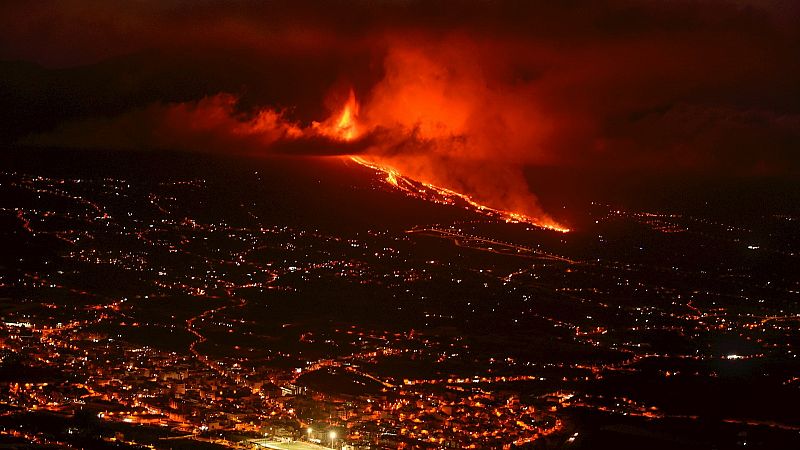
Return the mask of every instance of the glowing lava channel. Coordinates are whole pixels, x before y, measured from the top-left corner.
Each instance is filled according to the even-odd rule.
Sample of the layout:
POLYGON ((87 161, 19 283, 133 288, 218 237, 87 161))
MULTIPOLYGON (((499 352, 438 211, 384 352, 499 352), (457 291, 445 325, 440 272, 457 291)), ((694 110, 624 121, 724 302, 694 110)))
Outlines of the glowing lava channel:
POLYGON ((394 187, 413 197, 436 203, 450 205, 458 205, 459 201, 466 204, 466 208, 494 218, 516 223, 521 222, 530 224, 542 228, 565 233, 571 230, 557 225, 543 224, 524 214, 502 210, 478 203, 469 196, 449 189, 412 179, 403 175, 394 168, 378 165, 359 156, 349 156, 350 160, 358 164, 376 171, 385 175, 384 181, 394 187))

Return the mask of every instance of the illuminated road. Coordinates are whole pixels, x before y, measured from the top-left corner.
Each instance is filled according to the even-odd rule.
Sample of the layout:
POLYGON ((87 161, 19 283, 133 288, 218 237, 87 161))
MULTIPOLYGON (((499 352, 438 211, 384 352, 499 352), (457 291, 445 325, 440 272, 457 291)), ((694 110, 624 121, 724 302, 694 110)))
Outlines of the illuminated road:
POLYGON ((461 233, 450 230, 431 227, 433 228, 415 228, 407 231, 407 233, 417 233, 424 234, 436 237, 443 237, 452 239, 455 244, 459 246, 492 252, 500 254, 515 254, 515 253, 499 251, 493 248, 493 246, 499 246, 513 250, 523 255, 531 254, 541 258, 565 262, 571 264, 578 264, 578 262, 562 256, 552 254, 536 249, 509 242, 506 242, 480 236, 461 233), (485 245, 479 246, 469 245, 470 241, 485 245))

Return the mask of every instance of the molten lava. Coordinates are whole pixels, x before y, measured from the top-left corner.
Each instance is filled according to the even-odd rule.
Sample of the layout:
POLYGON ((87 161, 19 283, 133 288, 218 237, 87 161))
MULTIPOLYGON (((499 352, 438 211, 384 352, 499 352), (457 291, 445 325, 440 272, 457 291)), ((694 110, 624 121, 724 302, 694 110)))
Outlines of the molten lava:
MULTIPOLYGON (((538 219, 520 212, 502 210, 478 202, 468 195, 427 182, 415 179, 403 174, 394 167, 376 162, 370 155, 352 155, 347 157, 352 161, 362 166, 369 168, 385 175, 385 182, 409 196, 436 203, 450 205, 461 206, 488 216, 509 222, 524 222, 543 228, 561 232, 571 231, 550 219, 538 219)), ((348 99, 341 110, 323 123, 315 123, 313 127, 317 132, 333 139, 348 142, 357 140, 363 136, 363 127, 358 123, 359 106, 353 91, 351 90, 348 99)))
POLYGON ((553 222, 544 222, 517 212, 501 210, 479 203, 469 196, 452 190, 410 178, 402 174, 394 168, 374 163, 360 156, 349 156, 350 160, 358 164, 376 171, 385 175, 385 182, 400 190, 409 196, 435 203, 458 206, 463 206, 470 210, 475 211, 487 216, 510 222, 519 222, 528 223, 543 228, 566 233, 571 230, 553 222))

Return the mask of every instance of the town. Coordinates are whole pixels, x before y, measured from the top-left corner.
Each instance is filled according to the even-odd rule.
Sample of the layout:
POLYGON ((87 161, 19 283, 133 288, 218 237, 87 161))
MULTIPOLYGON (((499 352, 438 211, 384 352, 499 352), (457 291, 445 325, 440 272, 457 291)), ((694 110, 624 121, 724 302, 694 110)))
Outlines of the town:
MULTIPOLYGON (((102 448, 541 448, 582 442, 580 414, 602 414, 642 420, 695 422, 706 413, 653 393, 628 392, 624 379, 679 380, 686 389, 768 362, 770 372, 764 383, 769 392, 796 392, 798 382, 794 347, 800 315, 788 305, 800 292, 797 282, 777 277, 767 280, 726 267, 679 267, 631 242, 634 253, 618 255, 615 224, 640 227, 657 236, 722 236, 745 253, 772 252, 793 258, 794 248, 765 248, 746 238, 753 231, 691 217, 625 211, 595 203, 597 235, 573 237, 593 254, 578 250, 560 233, 477 217, 418 227, 376 230, 340 235, 314 228, 264 222, 254 204, 237 206, 235 218, 193 216, 190 199, 203 198, 212 187, 207 179, 166 180, 150 186, 120 179, 66 179, 3 173, 3 203, 16 202, 0 211, 4 230, 28 249, 2 275, 0 297, 3 408, 0 431, 5 437, 43 445, 102 448), (35 254, 36 247, 57 250, 35 254)), ((724 418, 729 427, 773 429, 797 437, 799 425, 773 416, 750 417, 734 409, 724 418)))

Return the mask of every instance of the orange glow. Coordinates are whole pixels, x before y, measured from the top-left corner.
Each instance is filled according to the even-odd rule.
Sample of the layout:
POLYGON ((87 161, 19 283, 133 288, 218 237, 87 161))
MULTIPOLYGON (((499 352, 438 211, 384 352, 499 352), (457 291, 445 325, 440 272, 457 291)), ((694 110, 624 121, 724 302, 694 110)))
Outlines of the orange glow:
POLYGON ((463 204, 465 208, 472 210, 491 217, 498 218, 507 222, 519 222, 528 223, 542 228, 565 233, 571 230, 553 221, 542 221, 517 212, 500 210, 477 202, 467 195, 428 183, 418 181, 405 176, 395 169, 387 166, 378 165, 359 156, 349 156, 350 160, 381 173, 386 176, 385 181, 389 184, 410 196, 437 203, 451 205, 463 204))
POLYGON ((343 105, 326 120, 311 127, 316 133, 336 141, 359 144, 359 154, 349 156, 354 162, 382 173, 386 183, 408 195, 434 202, 461 206, 489 216, 512 222, 522 222, 561 232, 570 230, 545 213, 530 190, 521 168, 526 164, 547 161, 538 151, 548 132, 551 123, 537 108, 531 91, 505 92, 487 87, 487 78, 482 67, 474 63, 473 51, 465 42, 455 41, 423 52, 405 43, 394 46, 384 62, 386 76, 370 90, 363 105, 359 104, 352 89, 343 105))
POLYGON ((337 124, 338 131, 344 140, 349 141, 354 139, 358 136, 359 132, 356 121, 358 117, 358 104, 356 100, 354 92, 351 89, 348 100, 344 107, 337 124))
POLYGON ((356 140, 361 134, 361 128, 358 123, 359 111, 359 105, 356 99, 354 91, 350 90, 348 98, 341 110, 322 123, 316 122, 312 123, 312 129, 327 137, 347 142, 356 140))
MULTIPOLYGON (((518 211, 500 209, 477 201, 471 196, 401 172, 393 165, 385 163, 381 157, 368 151, 365 155, 347 156, 351 161, 386 175, 383 181, 407 195, 436 203, 461 206, 488 216, 509 222, 519 222, 528 223, 543 228, 561 232, 571 231, 543 214, 537 217, 518 211)), ((322 135, 338 140, 348 142, 354 141, 363 137, 365 128, 359 121, 359 105, 352 89, 347 100, 340 110, 322 123, 315 122, 312 128, 322 135)), ((425 133, 434 133, 439 126, 434 123, 425 133)), ((445 111, 441 117, 447 116, 445 111)))
MULTIPOLYGON (((459 192, 402 172, 393 165, 385 163, 379 153, 368 152, 364 154, 346 156, 352 161, 383 174, 386 183, 410 196, 437 203, 451 205, 458 205, 485 215, 509 222, 519 222, 528 223, 543 228, 561 232, 571 231, 543 214, 538 217, 518 211, 500 209, 477 201, 470 195, 459 192)), ((326 137, 345 142, 355 141, 363 137, 365 128, 359 117, 360 108, 352 89, 344 105, 326 121, 312 123, 312 129, 326 137)), ((435 129, 442 127, 435 120, 426 133, 435 133, 435 129)), ((441 117, 447 116, 446 111, 441 110, 440 105, 433 108, 442 113, 441 117)), ((376 146, 380 148, 381 142, 376 146)))

